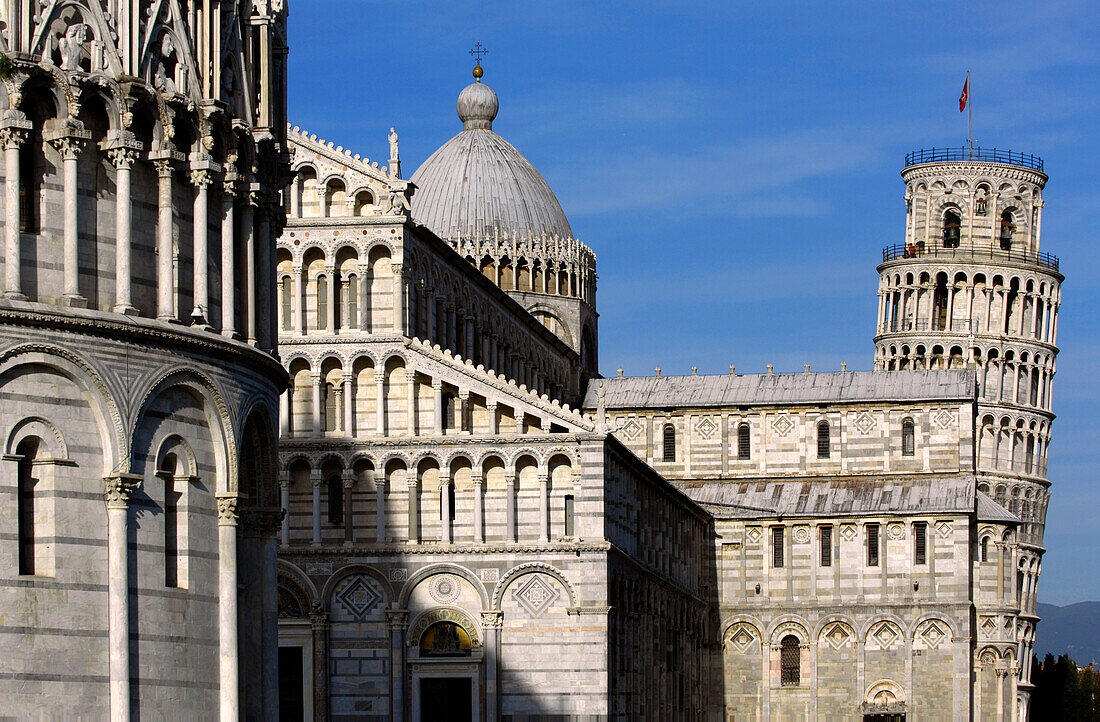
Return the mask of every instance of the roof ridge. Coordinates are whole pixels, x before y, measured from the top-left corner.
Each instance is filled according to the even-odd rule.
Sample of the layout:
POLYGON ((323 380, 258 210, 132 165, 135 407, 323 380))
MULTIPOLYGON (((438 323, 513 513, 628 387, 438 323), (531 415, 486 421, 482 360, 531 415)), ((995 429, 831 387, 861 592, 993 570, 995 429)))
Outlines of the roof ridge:
POLYGON ((288 133, 291 142, 312 146, 335 161, 343 164, 351 169, 356 170, 383 182, 390 183, 395 181, 406 182, 394 175, 388 166, 379 166, 378 161, 371 162, 369 158, 361 155, 325 139, 298 126, 292 126, 288 123, 288 133))

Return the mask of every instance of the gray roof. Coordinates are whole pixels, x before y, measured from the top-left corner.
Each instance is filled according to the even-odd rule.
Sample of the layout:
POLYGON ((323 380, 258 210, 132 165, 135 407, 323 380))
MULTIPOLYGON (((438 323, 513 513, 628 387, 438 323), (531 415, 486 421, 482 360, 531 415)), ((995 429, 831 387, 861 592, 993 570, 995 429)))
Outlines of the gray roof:
POLYGON ((583 403, 586 409, 597 409, 599 388, 605 388, 605 405, 607 409, 691 408, 754 405, 815 403, 850 403, 870 401, 900 401, 969 400, 975 397, 975 374, 968 370, 924 370, 916 371, 691 376, 633 377, 591 380, 583 403))
POLYGON ((1023 521, 1018 517, 1007 510, 983 492, 977 491, 977 517, 978 521, 982 521, 1013 524, 1019 524, 1023 521))
POLYGON ((719 481, 682 483, 678 485, 688 496, 721 518, 834 517, 900 514, 971 513, 975 510, 975 478, 968 474, 928 476, 848 477, 829 479, 806 479, 762 481, 719 481))
POLYGON ((518 150, 491 129, 491 122, 496 114, 496 96, 489 87, 476 82, 463 91, 457 107, 465 128, 432 154, 410 179, 417 187, 412 206, 412 216, 443 239, 452 241, 465 238, 490 239, 497 235, 520 239, 574 238, 571 227, 560 204, 544 178, 518 150))

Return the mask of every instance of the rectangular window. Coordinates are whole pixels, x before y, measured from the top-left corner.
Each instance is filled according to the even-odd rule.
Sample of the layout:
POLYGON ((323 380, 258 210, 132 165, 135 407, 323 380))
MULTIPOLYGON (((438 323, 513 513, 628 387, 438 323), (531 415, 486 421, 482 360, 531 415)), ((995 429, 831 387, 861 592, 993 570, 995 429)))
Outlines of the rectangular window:
POLYGON ((574 537, 574 496, 570 494, 564 495, 564 528, 566 537, 574 537))
POLYGON ((750 436, 750 429, 748 424, 742 423, 738 429, 738 460, 749 460, 751 455, 750 436))
POLYGON ((915 522, 914 527, 915 555, 915 564, 920 565, 926 564, 927 560, 927 522, 915 522))
POLYGON ((178 503, 181 496, 174 488, 175 478, 169 474, 164 474, 164 523, 165 587, 178 587, 178 503))
POLYGON ((867 525, 867 562, 868 566, 879 566, 879 524, 875 523, 867 525))
POLYGON ((831 566, 832 560, 832 535, 833 527, 830 525, 820 526, 820 563, 822 567, 827 567, 831 566))
POLYGON ((773 568, 784 568, 784 527, 778 526, 772 528, 772 538, 773 568))

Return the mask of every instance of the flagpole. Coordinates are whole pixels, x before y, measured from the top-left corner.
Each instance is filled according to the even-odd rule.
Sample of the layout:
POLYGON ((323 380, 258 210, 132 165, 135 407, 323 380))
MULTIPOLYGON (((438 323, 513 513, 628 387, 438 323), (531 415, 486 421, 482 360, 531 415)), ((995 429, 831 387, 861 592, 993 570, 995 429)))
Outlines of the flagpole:
POLYGON ((968 69, 967 79, 966 83, 967 87, 968 126, 968 139, 970 151, 970 159, 973 160, 973 147, 972 124, 972 101, 970 96, 971 94, 969 88, 970 70, 968 69))

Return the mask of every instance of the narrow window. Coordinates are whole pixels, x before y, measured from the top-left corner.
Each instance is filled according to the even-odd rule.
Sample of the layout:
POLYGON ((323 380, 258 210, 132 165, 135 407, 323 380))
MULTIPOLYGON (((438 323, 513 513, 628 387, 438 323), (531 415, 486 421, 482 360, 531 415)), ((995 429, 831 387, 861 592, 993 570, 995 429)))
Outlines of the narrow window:
POLYGON ((288 275, 281 280, 281 300, 282 318, 283 322, 282 326, 283 330, 291 331, 292 325, 292 280, 288 275))
POLYGON ((913 420, 906 418, 902 424, 902 456, 914 456, 915 452, 915 432, 913 420))
POLYGON ((165 587, 178 587, 178 505, 181 495, 175 488, 174 462, 169 469, 163 473, 164 489, 164 525, 165 587))
POLYGON ((320 330, 328 330, 328 283, 326 277, 322 276, 318 276, 316 285, 317 291, 317 322, 316 327, 320 330))
POLYGON ((793 635, 787 635, 782 639, 780 647, 781 665, 781 680, 782 686, 798 686, 800 682, 800 651, 798 639, 793 635))
POLYGON ((915 522, 914 527, 915 557, 914 561, 916 565, 925 565, 927 562, 927 522, 915 522))
POLYGON ((960 243, 961 221, 960 217, 956 212, 948 210, 944 215, 943 236, 943 248, 958 248, 960 243))
POLYGON ((676 440, 675 427, 670 423, 664 426, 663 433, 663 461, 670 462, 675 461, 675 454, 676 440))
POLYGON ((359 324, 358 316, 359 316, 358 306, 359 292, 359 281, 357 276, 353 275, 349 276, 348 291, 348 326, 353 329, 358 328, 359 324))
POLYGON ((827 421, 820 421, 817 426, 817 455, 819 459, 825 459, 830 458, 830 429, 827 421))
POLYGON ((867 525, 867 562, 868 566, 879 566, 879 524, 875 523, 867 525))
POLYGON ((750 442, 750 429, 748 423, 741 423, 738 428, 738 460, 749 460, 751 455, 750 442))
POLYGON ((328 520, 330 525, 335 526, 342 526, 344 519, 343 496, 343 484, 339 476, 335 475, 329 478, 327 486, 328 502, 328 520))
POLYGON ((980 549, 980 562, 988 562, 988 537, 981 538, 980 549))
POLYGON ((336 429, 336 419, 337 415, 334 384, 324 384, 324 425, 323 427, 326 432, 334 432, 336 429))
POLYGON ((574 537, 574 497, 571 493, 564 496, 564 524, 565 536, 570 538, 574 537))
POLYGON ((20 575, 32 575, 36 574, 35 561, 36 554, 34 521, 35 515, 35 497, 34 488, 38 481, 33 474, 33 465, 38 449, 38 438, 25 438, 17 447, 18 462, 17 466, 18 486, 18 541, 19 555, 18 562, 20 575))
POLYGON ((445 392, 442 396, 443 409, 442 407, 442 421, 444 430, 452 430, 456 429, 455 420, 455 398, 453 394, 445 392))
POLYGON ((832 537, 833 527, 830 525, 820 526, 820 565, 823 567, 830 567, 832 564, 832 537))
POLYGON ((36 149, 32 134, 32 138, 30 138, 19 147, 20 180, 19 185, 19 212, 20 232, 33 233, 38 232, 38 194, 35 182, 35 159, 34 154, 36 149))
POLYGON ((784 527, 776 526, 772 528, 772 538, 773 568, 780 568, 784 567, 784 527))
POLYGON ((1000 244, 1002 250, 1011 250, 1015 227, 1013 220, 1013 216, 1011 210, 1007 210, 1002 213, 1001 220, 1000 244))

